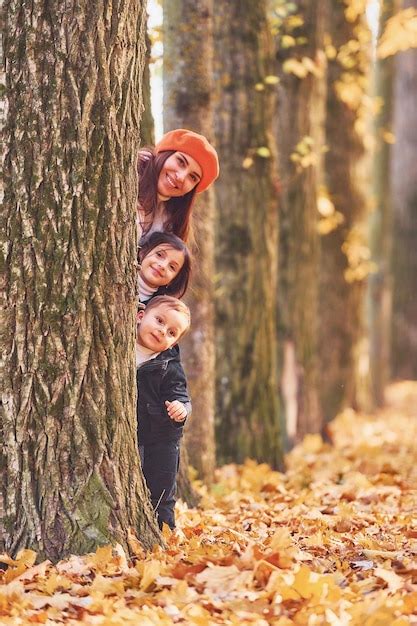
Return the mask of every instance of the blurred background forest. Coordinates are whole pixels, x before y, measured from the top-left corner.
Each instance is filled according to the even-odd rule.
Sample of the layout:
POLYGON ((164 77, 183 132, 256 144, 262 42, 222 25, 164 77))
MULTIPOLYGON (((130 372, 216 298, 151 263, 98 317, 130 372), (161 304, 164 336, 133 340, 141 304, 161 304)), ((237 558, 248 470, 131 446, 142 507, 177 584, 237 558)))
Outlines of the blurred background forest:
POLYGON ((274 0, 173 0, 148 6, 148 64, 144 89, 145 109, 141 127, 142 144, 151 144, 168 130, 182 126, 203 133, 218 147, 222 173, 214 188, 197 202, 195 236, 195 270, 190 302, 194 327, 182 347, 194 405, 194 417, 189 424, 186 440, 188 456, 201 477, 209 482, 216 464, 253 458, 281 467, 284 452, 308 433, 326 433, 326 424, 346 406, 368 411, 384 404, 384 387, 392 380, 417 378, 417 106, 417 1, 321 0, 317 2, 274 0))

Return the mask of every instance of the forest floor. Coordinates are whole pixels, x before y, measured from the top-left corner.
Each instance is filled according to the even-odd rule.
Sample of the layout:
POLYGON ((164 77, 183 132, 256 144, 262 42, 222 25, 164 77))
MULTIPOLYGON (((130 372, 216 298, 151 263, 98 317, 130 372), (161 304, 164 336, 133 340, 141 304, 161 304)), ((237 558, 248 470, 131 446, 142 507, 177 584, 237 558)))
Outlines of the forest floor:
POLYGON ((272 471, 265 465, 248 461, 242 466, 228 465, 218 470, 215 484, 210 492, 202 488, 202 508, 192 511, 178 504, 178 531, 165 533, 167 549, 156 548, 145 556, 138 543, 131 539, 136 558, 128 562, 122 548, 104 547, 85 557, 72 557, 53 566, 48 561, 35 566, 35 554, 26 550, 6 569, 0 589, 0 624, 18 626, 22 624, 77 624, 109 626, 190 624, 200 626, 215 624, 274 626, 396 626, 417 625, 417 383, 400 382, 387 390, 388 407, 374 415, 358 414, 348 409, 330 424, 331 444, 323 442, 319 436, 308 436, 288 457, 286 474, 272 471))

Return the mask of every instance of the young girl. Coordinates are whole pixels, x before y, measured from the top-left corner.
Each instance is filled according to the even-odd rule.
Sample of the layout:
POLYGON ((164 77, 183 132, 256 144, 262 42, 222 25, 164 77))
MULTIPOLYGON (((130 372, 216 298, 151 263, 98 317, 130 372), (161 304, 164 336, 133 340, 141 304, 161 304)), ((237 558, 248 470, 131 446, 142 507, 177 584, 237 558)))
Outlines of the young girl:
POLYGON ((152 233, 145 239, 139 252, 139 260, 141 265, 138 275, 139 303, 145 304, 155 295, 168 295, 180 298, 184 295, 189 282, 191 270, 191 259, 189 251, 185 243, 173 233, 157 231, 152 233))
POLYGON ((190 233, 192 205, 196 193, 200 193, 209 187, 219 174, 219 165, 216 151, 204 136, 186 129, 176 129, 165 134, 155 148, 144 148, 139 152, 138 165, 139 186, 138 201, 138 240, 156 230, 172 232, 186 242, 190 233))

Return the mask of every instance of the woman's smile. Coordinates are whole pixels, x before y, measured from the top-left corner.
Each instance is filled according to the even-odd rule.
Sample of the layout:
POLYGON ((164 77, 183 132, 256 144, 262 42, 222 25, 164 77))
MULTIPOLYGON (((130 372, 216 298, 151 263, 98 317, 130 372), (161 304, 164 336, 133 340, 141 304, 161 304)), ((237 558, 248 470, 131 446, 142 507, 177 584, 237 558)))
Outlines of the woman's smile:
POLYGON ((158 180, 158 195, 163 198, 179 197, 188 193, 198 184, 202 176, 202 169, 196 160, 189 155, 181 152, 176 152, 168 157, 162 167, 158 180))
POLYGON ((178 187, 176 183, 172 177, 167 173, 166 176, 167 179, 169 184, 174 188, 176 188, 178 187))

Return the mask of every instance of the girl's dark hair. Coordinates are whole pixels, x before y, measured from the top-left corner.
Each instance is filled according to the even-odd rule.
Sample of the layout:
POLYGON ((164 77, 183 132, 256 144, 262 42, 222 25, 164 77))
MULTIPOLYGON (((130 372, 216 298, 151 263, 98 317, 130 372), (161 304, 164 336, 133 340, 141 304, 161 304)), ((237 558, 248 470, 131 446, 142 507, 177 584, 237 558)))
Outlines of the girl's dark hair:
MULTIPOLYGON (((140 150, 139 154, 137 167, 139 180, 138 203, 147 216, 155 213, 158 204, 157 191, 158 180, 162 168, 165 162, 176 151, 163 151, 156 154, 153 148, 145 148, 140 150)), ((168 220, 166 227, 168 231, 172 232, 184 241, 187 241, 190 234, 191 224, 191 213, 194 197, 196 193, 195 186, 191 191, 184 195, 179 197, 174 197, 165 202, 166 209, 168 220)))
POLYGON ((139 254, 139 262, 141 263, 148 254, 158 245, 165 244, 184 253, 184 263, 177 275, 169 284, 164 287, 160 287, 155 295, 168 295, 180 298, 185 294, 188 286, 191 274, 191 266, 192 264, 190 252, 184 241, 172 233, 166 232, 155 231, 147 237, 141 239, 139 254))

